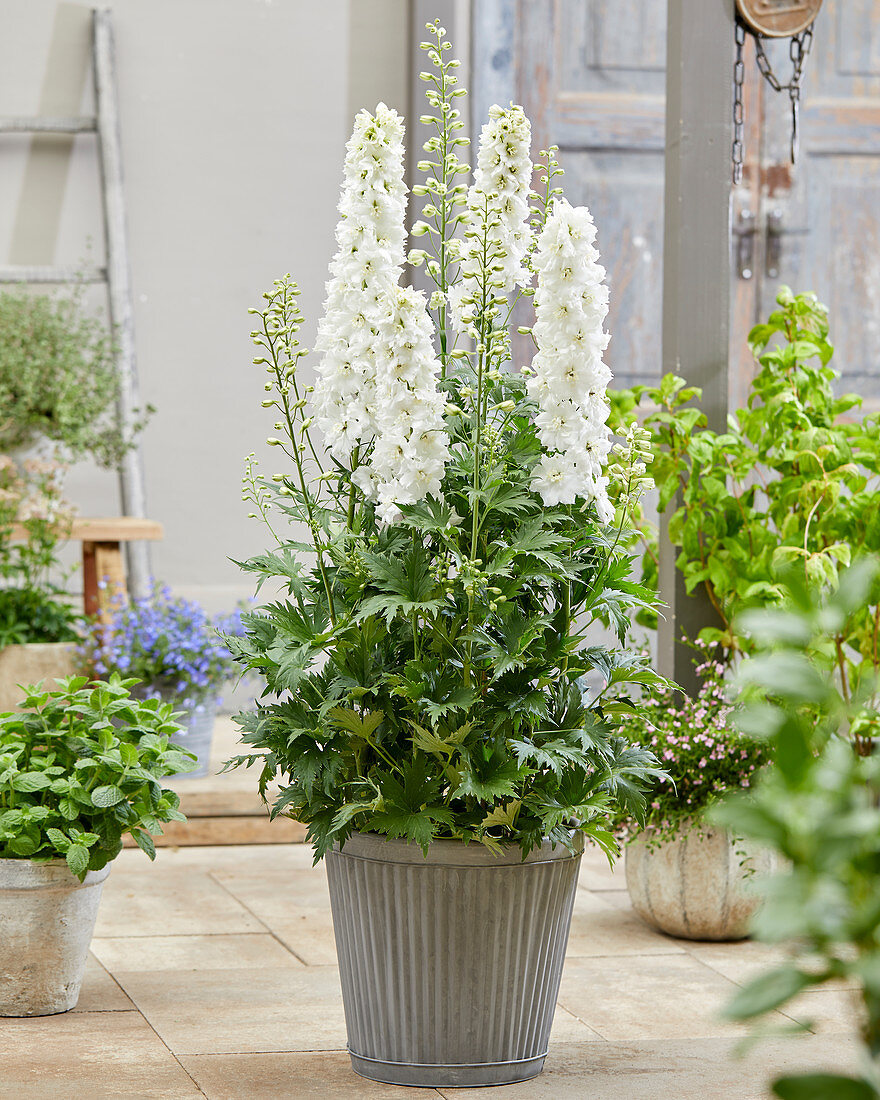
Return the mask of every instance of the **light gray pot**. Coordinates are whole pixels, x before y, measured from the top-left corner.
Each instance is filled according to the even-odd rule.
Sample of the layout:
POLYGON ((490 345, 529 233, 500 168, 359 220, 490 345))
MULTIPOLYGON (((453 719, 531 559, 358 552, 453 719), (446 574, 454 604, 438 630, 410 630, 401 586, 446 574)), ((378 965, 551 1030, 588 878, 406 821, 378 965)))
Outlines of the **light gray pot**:
POLYGON ((204 777, 209 774, 212 744, 217 706, 213 699, 199 704, 171 697, 169 699, 180 712, 181 732, 173 734, 171 740, 179 746, 192 752, 199 758, 197 766, 193 771, 180 774, 182 778, 188 779, 204 777))
POLYGON ((38 1016, 65 1012, 75 1007, 78 999, 104 881, 111 867, 88 872, 83 884, 72 874, 63 860, 36 863, 25 859, 0 859, 0 1016, 38 1016))
POLYGON ((733 839, 725 829, 682 829, 675 839, 658 843, 637 836, 626 848, 626 882, 633 908, 646 923, 670 935, 688 939, 714 941, 731 941, 746 938, 750 922, 762 899, 755 886, 756 878, 774 871, 777 864, 773 852, 740 839, 733 839))
POLYGON ((370 834, 354 834, 326 859, 351 1062, 356 1073, 374 1080, 401 1085, 461 1087, 513 1083, 534 1077, 543 1069, 562 971, 583 844, 578 833, 575 854, 547 842, 523 861, 519 846, 507 845, 498 857, 479 844, 440 840, 430 846, 427 860, 418 846, 370 834))

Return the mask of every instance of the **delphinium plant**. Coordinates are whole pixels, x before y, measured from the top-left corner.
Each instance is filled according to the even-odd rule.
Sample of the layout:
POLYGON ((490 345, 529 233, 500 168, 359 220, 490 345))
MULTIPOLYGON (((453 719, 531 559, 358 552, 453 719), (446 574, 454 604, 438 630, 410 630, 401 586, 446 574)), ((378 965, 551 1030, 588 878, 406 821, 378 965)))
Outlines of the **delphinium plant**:
POLYGON ((177 705, 193 707, 208 700, 215 701, 224 684, 239 671, 223 639, 241 632, 240 612, 212 617, 198 603, 174 595, 169 587, 154 583, 147 595, 131 600, 115 600, 110 617, 87 635, 81 648, 81 657, 91 674, 101 678, 113 673, 136 678, 141 682, 135 690, 138 695, 174 700, 177 705))
POLYGON ((666 771, 649 802, 644 827, 640 829, 633 820, 621 819, 620 830, 627 839, 639 835, 650 843, 672 840, 687 832, 707 828, 706 815, 728 791, 749 789, 759 770, 771 761, 767 743, 744 735, 735 724, 729 686, 725 681, 725 666, 705 647, 699 647, 696 668, 701 687, 694 697, 665 685, 642 692, 631 713, 626 715, 620 728, 635 742, 650 748, 666 771))
POLYGON ((282 791, 272 810, 306 822, 317 858, 356 829, 405 838, 427 849, 434 838, 518 843, 526 853, 546 838, 572 846, 572 830, 581 830, 613 853, 612 816, 620 806, 642 820, 645 787, 658 769, 651 753, 616 734, 609 692, 622 682, 658 683, 646 660, 625 648, 630 612, 651 598, 632 578, 624 545, 633 503, 647 483, 644 435, 636 428, 610 465, 604 322, 609 304, 591 214, 562 198, 553 149, 531 164, 529 123, 520 107, 493 107, 482 131, 472 183, 466 187, 456 69, 442 28, 429 24, 426 123, 434 128, 414 191, 426 200, 413 232, 423 247, 406 252, 403 122, 385 105, 358 115, 347 152, 339 222, 324 314, 318 326, 316 385, 303 380, 298 287, 286 276, 265 294, 253 335, 266 376, 264 406, 274 411, 279 473, 261 479, 249 459, 244 495, 275 536, 274 548, 241 564, 262 586, 281 585, 280 597, 244 617, 245 635, 229 643, 243 666, 265 676, 268 691, 254 713, 241 716, 246 752, 234 764, 260 764, 262 790, 280 772, 282 791), (536 357, 528 370, 511 361, 510 317, 516 301, 534 296, 536 357), (428 296, 401 284, 407 263, 423 266, 436 289, 428 296), (608 687, 588 706, 579 680, 597 669, 608 687), (617 641, 608 647, 599 639, 610 625, 617 641), (531 191, 534 170, 543 190, 531 191))
POLYGON ((177 794, 160 786, 163 777, 192 770, 194 757, 168 742, 177 729, 170 704, 137 700, 130 693, 136 682, 112 674, 106 682, 88 683, 85 677, 64 678, 51 691, 40 684, 23 688, 20 711, 0 715, 0 859, 64 860, 82 882, 87 872, 101 869, 121 852, 123 834, 128 833, 152 860, 155 856, 153 837, 162 833, 161 823, 183 819, 177 794))
POLYGON ((54 460, 30 458, 18 463, 8 456, 0 455, 0 648, 20 643, 76 641, 82 616, 78 614, 52 574, 59 546, 69 532, 73 512, 63 497, 61 484, 65 467, 54 460))
MULTIPOLYGON (((796 294, 782 287, 769 319, 752 330, 748 340, 759 367, 745 407, 736 411, 722 434, 706 429, 704 415, 692 403, 700 392, 670 373, 654 388, 639 387, 616 396, 616 409, 623 424, 633 419, 640 401, 649 407, 644 422, 653 439, 660 511, 670 509, 669 536, 679 550, 677 562, 689 591, 703 588, 717 613, 718 626, 701 632, 704 640, 718 644, 726 662, 733 665, 754 643, 736 629, 737 617, 750 608, 781 606, 788 596, 785 578, 792 566, 808 584, 830 593, 857 552, 880 554, 880 414, 861 415, 859 397, 835 395, 840 376, 833 368, 827 311, 812 293, 796 294)), ((836 656, 834 671, 844 696, 853 697, 863 682, 874 682, 880 667, 880 583, 874 583, 863 606, 846 618, 845 629, 830 641, 836 656)), ((855 731, 860 742, 880 731, 876 719, 880 698, 866 699, 866 710, 855 731)))
POLYGON ((818 1100, 825 1097, 876 1100, 880 1097, 880 908, 877 886, 880 869, 880 758, 875 745, 869 755, 854 751, 850 735, 877 687, 866 678, 847 696, 832 674, 837 661, 835 638, 872 595, 879 571, 877 560, 861 560, 842 574, 836 591, 824 594, 795 576, 789 578, 790 599, 785 607, 746 614, 737 627, 754 640, 754 655, 742 664, 739 677, 744 704, 737 719, 746 734, 765 738, 777 765, 764 771, 747 798, 733 796, 714 811, 716 821, 775 850, 782 856, 779 873, 765 885, 765 900, 754 921, 753 934, 764 941, 784 946, 788 956, 775 968, 749 981, 728 1004, 727 1015, 736 1020, 759 1018, 779 1008, 801 1020, 796 1030, 809 1028, 809 1006, 791 1002, 800 992, 843 981, 851 992, 854 1029, 861 1039, 860 1068, 854 1076, 825 1073, 790 1074, 773 1082, 773 1094, 785 1100, 818 1100))

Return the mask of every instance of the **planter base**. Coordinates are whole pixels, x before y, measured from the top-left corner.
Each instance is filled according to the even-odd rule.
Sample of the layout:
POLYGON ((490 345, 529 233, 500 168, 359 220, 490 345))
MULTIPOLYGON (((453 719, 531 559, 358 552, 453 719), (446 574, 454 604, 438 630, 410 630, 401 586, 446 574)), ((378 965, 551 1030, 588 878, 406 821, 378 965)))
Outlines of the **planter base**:
POLYGON ((439 1088, 444 1087, 476 1087, 512 1084, 526 1081, 537 1076, 542 1072, 547 1051, 536 1057, 513 1061, 467 1065, 461 1064, 424 1064, 383 1061, 359 1055, 349 1050, 352 1068, 358 1075, 374 1081, 396 1085, 439 1088))

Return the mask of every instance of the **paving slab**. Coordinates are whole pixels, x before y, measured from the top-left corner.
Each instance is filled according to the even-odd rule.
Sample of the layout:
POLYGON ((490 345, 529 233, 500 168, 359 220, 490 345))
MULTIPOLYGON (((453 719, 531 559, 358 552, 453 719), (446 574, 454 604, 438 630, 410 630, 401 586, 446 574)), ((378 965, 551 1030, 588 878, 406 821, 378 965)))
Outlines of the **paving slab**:
POLYGON ((562 1044, 551 1047, 542 1075, 526 1083, 491 1088, 438 1090, 449 1100, 768 1100, 768 1083, 779 1074, 815 1069, 854 1069, 854 1049, 813 1035, 803 1038, 768 1041, 753 1049, 746 1058, 736 1058, 734 1040, 705 1039, 652 1042, 613 1042, 584 1045, 562 1044))
POLYGON ((648 927, 630 908, 624 909, 607 901, 604 894, 577 890, 567 950, 568 957, 661 954, 683 954, 685 949, 681 941, 659 935, 648 927))
POLYGON ((337 967, 305 967, 270 970, 248 968, 178 972, 136 971, 118 972, 113 975, 155 1031, 175 1054, 248 1053, 292 1051, 345 1050, 346 1034, 337 967))
MULTIPOLYGON (((208 874, 194 868, 172 867, 165 865, 151 865, 147 862, 147 868, 134 870, 114 866, 105 883, 95 931, 97 937, 109 937, 150 934, 194 934, 266 932, 259 921, 208 874)), ((145 862, 144 853, 138 853, 145 862)))
MULTIPOLYGON (((104 966, 113 971, 180 971, 263 968, 302 968, 303 964, 271 934, 250 933, 226 935, 133 936, 94 938, 91 951, 104 966)), ((126 997, 127 1007, 132 1006, 126 997)))
POLYGON ((13 1100, 188 1100, 205 1097, 140 1013, 134 1011, 116 1012, 74 1012, 54 1016, 0 1020, 0 1096, 13 1100))
POLYGON ((85 1012, 131 1011, 135 1007, 112 976, 92 952, 87 960, 81 991, 74 1012, 85 1012))
POLYGON ((560 1004, 608 1040, 642 1040, 722 1037, 744 1033, 742 1027, 721 1021, 718 1015, 722 1006, 736 990, 734 983, 701 964, 686 953, 671 955, 620 956, 611 961, 606 958, 570 958, 566 963, 559 996, 560 1004))
POLYGON ((182 1063, 210 1100, 330 1100, 430 1100, 441 1095, 434 1089, 414 1089, 371 1082, 353 1074, 347 1052, 334 1052, 325 1054, 202 1055, 181 1057, 182 1063))

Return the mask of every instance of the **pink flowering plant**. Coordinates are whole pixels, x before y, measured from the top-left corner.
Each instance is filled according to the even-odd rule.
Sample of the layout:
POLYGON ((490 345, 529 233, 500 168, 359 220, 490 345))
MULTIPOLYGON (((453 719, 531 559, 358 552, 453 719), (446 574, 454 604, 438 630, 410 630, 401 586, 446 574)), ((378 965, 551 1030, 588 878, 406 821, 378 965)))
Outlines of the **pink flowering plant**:
POLYGON ((644 693, 634 711, 623 720, 622 727, 633 740, 651 749, 667 773, 660 778, 648 806, 644 827, 624 818, 619 822, 621 832, 629 837, 639 835, 658 842, 672 839, 682 831, 701 827, 705 813, 728 792, 750 788, 756 773, 770 760, 766 741, 757 742, 738 730, 725 683, 725 667, 706 646, 701 646, 697 672, 701 679, 701 689, 695 698, 664 684, 644 693))
POLYGON ((250 458, 243 493, 273 534, 274 548, 241 564, 281 596, 244 617, 245 637, 229 642, 243 666, 264 676, 268 688, 255 713, 241 716, 246 750, 234 763, 261 765, 261 789, 280 774, 281 793, 272 810, 306 822, 318 857, 357 829, 403 838, 427 848, 435 838, 518 843, 526 853, 547 838, 570 846, 578 829, 614 853, 613 814, 644 818, 646 788, 659 769, 652 754, 621 736, 616 726, 618 684, 661 682, 643 657, 626 649, 630 612, 650 602, 649 592, 632 579, 627 535, 633 507, 647 485, 644 433, 637 427, 613 450, 605 391, 611 375, 603 361, 608 295, 590 211, 567 203, 556 185, 560 172, 551 149, 532 165, 529 121, 519 106, 493 107, 481 132, 475 172, 466 184, 456 69, 441 27, 430 24, 427 125, 433 128, 414 194, 425 201, 412 233, 423 246, 407 252, 404 120, 384 104, 359 114, 347 150, 334 257, 317 337, 315 386, 303 380, 298 289, 288 277, 277 282, 255 314, 256 363, 266 370, 264 407, 274 411, 279 472, 259 478, 250 458), (528 370, 514 364, 510 317, 517 301, 534 299, 534 358, 528 370), (608 687, 597 699, 585 703, 579 680, 596 669, 608 687), (422 268, 434 289, 428 295, 407 285, 407 265, 422 268), (616 644, 599 644, 609 626, 616 644))

